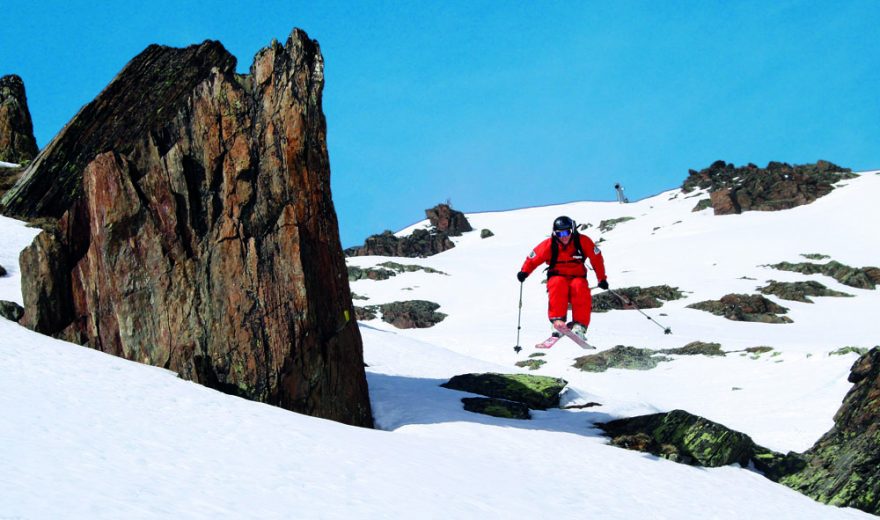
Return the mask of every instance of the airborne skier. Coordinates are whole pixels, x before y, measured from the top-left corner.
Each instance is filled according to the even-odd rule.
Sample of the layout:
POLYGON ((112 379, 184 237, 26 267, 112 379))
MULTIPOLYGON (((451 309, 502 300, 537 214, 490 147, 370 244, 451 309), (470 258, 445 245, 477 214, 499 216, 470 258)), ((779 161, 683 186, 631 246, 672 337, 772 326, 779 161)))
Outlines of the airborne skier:
POLYGON ((517 274, 517 279, 522 283, 541 264, 548 264, 547 274, 548 308, 548 316, 555 329, 566 326, 581 339, 586 341, 586 333, 590 322, 592 299, 588 282, 585 262, 588 258, 597 276, 599 287, 605 290, 609 288, 605 272, 604 261, 600 250, 588 236, 578 233, 574 221, 566 216, 559 216, 553 223, 552 236, 538 244, 530 253, 517 274), (569 303, 572 309, 572 322, 566 324, 569 303))

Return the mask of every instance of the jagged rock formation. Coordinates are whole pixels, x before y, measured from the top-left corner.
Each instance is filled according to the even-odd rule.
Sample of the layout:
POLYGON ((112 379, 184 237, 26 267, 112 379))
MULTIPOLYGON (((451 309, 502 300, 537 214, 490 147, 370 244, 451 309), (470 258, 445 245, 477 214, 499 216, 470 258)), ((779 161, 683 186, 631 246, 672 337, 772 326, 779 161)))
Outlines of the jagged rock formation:
POLYGON ((641 309, 661 307, 664 303, 660 300, 669 301, 683 298, 684 294, 679 289, 665 285, 660 286, 616 288, 614 292, 627 299, 628 303, 608 291, 592 295, 592 312, 607 312, 611 310, 626 310, 635 308, 633 304, 641 309))
POLYGON ((349 281, 354 281, 366 279, 373 280, 385 280, 403 273, 410 272, 423 271, 430 274, 448 275, 447 273, 428 267, 416 265, 406 265, 393 262, 382 262, 377 267, 363 268, 355 266, 348 266, 348 273, 349 281))
POLYGON ((789 317, 777 315, 786 313, 788 309, 773 302, 761 295, 729 294, 724 296, 719 300, 709 300, 688 305, 687 307, 705 311, 735 321, 742 321, 781 324, 793 322, 789 317))
POLYGON ((432 225, 431 229, 416 229, 411 235, 404 237, 398 237, 388 229, 381 234, 371 236, 367 238, 363 246, 349 248, 345 250, 346 256, 392 256, 397 257, 420 258, 431 256, 453 248, 454 244, 449 237, 454 236, 459 236, 464 232, 473 230, 463 213, 453 210, 447 204, 442 204, 424 211, 432 225))
POLYGON ((780 482, 818 500, 833 505, 853 507, 880 516, 880 347, 875 347, 854 362, 848 381, 854 384, 843 400, 843 404, 834 417, 835 426, 804 454, 807 464, 800 470, 784 476, 780 482))
POLYGON ((28 107, 26 93, 22 79, 16 75, 0 76, 0 161, 18 164, 32 160, 38 153, 36 141, 34 137, 32 120, 28 107))
POLYGON ((460 211, 454 210, 447 204, 439 204, 433 208, 425 210, 427 218, 431 224, 437 231, 446 233, 449 236, 460 236, 465 232, 474 231, 464 214, 460 211))
POLYGON ((683 192, 688 193, 696 189, 705 189, 710 192, 711 204, 716 215, 734 214, 752 210, 767 211, 788 209, 811 202, 831 192, 835 183, 853 176, 850 169, 840 167, 829 162, 821 160, 814 164, 792 166, 786 163, 770 162, 764 170, 751 163, 744 167, 736 167, 723 161, 717 161, 705 169, 699 171, 691 170, 682 187, 683 192))
POLYGON ((2 209, 11 216, 58 218, 56 229, 42 232, 21 257, 26 327, 117 355, 174 370, 183 377, 227 392, 301 412, 362 426, 372 425, 359 330, 356 325, 331 195, 325 121, 322 110, 323 60, 318 45, 300 30, 294 30, 284 46, 275 41, 257 54, 247 76, 235 74, 235 59, 216 41, 181 49, 152 45, 130 62, 95 100, 83 108, 28 168, 22 180, 2 198, 2 209))
POLYGON ((560 400, 560 394, 567 384, 565 380, 551 377, 521 374, 508 374, 490 373, 478 374, 474 373, 455 376, 441 386, 447 388, 486 396, 521 403, 532 409, 542 410, 559 406, 560 400))

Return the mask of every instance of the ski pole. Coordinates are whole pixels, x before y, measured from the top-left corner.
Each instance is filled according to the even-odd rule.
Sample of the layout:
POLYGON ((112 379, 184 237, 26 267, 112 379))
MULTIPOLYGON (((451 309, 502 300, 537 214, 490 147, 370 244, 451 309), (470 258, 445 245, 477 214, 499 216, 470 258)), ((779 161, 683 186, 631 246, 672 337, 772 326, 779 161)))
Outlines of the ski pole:
POLYGON ((514 351, 518 354, 522 349, 519 343, 520 343, 521 318, 522 302, 523 286, 523 282, 521 282, 520 289, 519 299, 518 314, 517 337, 516 346, 515 344, 514 351))
POLYGON ((665 334, 672 334, 671 328, 665 327, 655 320, 646 314, 631 300, 625 297, 620 295, 612 290, 608 289, 608 293, 609 292, 618 298, 626 305, 630 305, 649 320, 650 320, 663 329, 665 334))

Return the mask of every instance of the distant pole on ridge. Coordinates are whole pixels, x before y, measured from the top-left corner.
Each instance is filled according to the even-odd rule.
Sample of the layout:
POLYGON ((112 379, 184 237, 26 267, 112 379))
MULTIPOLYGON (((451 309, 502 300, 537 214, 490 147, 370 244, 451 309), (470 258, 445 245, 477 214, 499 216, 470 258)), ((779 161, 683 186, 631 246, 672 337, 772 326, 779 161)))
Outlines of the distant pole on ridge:
POLYGON ((614 187, 616 191, 617 195, 618 202, 622 204, 627 203, 629 202, 627 197, 624 194, 624 190, 621 184, 617 183, 614 187))

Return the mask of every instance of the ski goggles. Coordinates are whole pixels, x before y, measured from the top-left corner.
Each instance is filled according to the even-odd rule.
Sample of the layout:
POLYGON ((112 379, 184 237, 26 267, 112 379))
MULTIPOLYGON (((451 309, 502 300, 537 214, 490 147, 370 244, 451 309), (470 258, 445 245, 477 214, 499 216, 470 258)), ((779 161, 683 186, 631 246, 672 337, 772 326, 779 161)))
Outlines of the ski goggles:
POLYGON ((567 229, 562 229, 564 230, 558 230, 554 232, 556 236, 560 238, 564 238, 570 236, 572 233, 572 231, 567 229))

